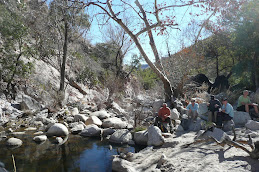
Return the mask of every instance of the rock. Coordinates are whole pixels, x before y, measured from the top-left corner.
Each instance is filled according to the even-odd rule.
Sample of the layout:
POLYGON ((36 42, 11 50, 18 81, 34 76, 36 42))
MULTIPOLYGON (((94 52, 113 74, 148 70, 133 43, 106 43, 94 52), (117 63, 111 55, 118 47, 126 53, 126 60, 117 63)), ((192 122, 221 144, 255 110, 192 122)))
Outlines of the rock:
POLYGON ((110 136, 109 141, 113 143, 117 143, 121 144, 128 143, 131 139, 132 141, 132 135, 129 130, 125 129, 120 129, 116 131, 111 135, 111 138, 110 136))
POLYGON ((62 144, 63 143, 63 139, 60 137, 56 137, 54 143, 58 144, 62 144))
POLYGON ((150 126, 148 129, 148 140, 147 144, 150 146, 159 146, 163 145, 165 141, 163 137, 162 136, 161 130, 156 126, 150 126))
POLYGON ((44 124, 47 125, 52 123, 56 123, 57 121, 53 119, 51 119, 44 117, 38 117, 34 120, 36 121, 40 121, 44 124))
POLYGON ((68 117, 64 120, 68 123, 72 123, 74 121, 74 117, 70 116, 68 117))
POLYGON ((43 117, 47 118, 48 116, 48 109, 45 109, 41 111, 36 114, 37 117, 43 117))
POLYGON ((22 140, 21 140, 17 138, 9 138, 6 143, 7 146, 14 147, 20 147, 22 144, 23 143, 22 140))
POLYGON ((45 135, 38 135, 40 136, 36 136, 32 139, 36 142, 41 143, 47 140, 47 136, 45 135))
POLYGON ((171 111, 171 119, 176 120, 178 120, 180 116, 180 114, 176 108, 173 108, 171 111))
POLYGON ((207 103, 201 103, 200 102, 199 107, 197 111, 199 115, 202 115, 207 113, 208 111, 207 103))
POLYGON ((259 130, 259 122, 251 120, 248 120, 248 121, 245 125, 246 128, 251 130, 254 131, 259 130))
POLYGON ((34 99, 29 96, 25 95, 23 95, 22 100, 22 102, 20 103, 22 111, 29 110, 39 110, 41 109, 41 105, 34 99))
POLYGON ((105 129, 106 128, 112 127, 118 129, 122 129, 127 127, 127 123, 123 121, 119 118, 115 117, 111 118, 109 118, 104 120, 102 125, 105 129))
POLYGON ((41 131, 37 131, 39 132, 35 132, 34 135, 42 135, 44 133, 41 131))
POLYGON ((251 118, 249 114, 250 113, 239 111, 234 111, 234 116, 233 120, 236 126, 245 126, 245 124, 249 121, 247 120, 251 120, 251 118))
POLYGON ((97 111, 90 114, 90 116, 97 116, 98 118, 102 120, 105 119, 110 118, 110 114, 109 114, 104 110, 100 110, 102 111, 97 111))
POLYGON ((120 114, 124 114, 127 112, 125 110, 120 107, 117 103, 113 101, 112 103, 112 107, 115 112, 115 113, 120 114))
POLYGON ((80 122, 78 121, 87 122, 85 121, 89 118, 88 117, 82 114, 76 114, 74 117, 74 122, 80 122))
POLYGON ((178 132, 180 132, 184 131, 184 127, 183 129, 182 125, 178 125, 176 128, 177 133, 178 132))
POLYGON ((129 161, 122 159, 118 157, 115 157, 112 162, 112 169, 113 171, 122 172, 137 172, 137 171, 129 161))
POLYGON ((161 108, 163 103, 164 103, 164 100, 155 100, 152 106, 153 107, 153 111, 154 113, 158 112, 160 108, 161 108))
POLYGON ((11 135, 16 137, 20 137, 25 135, 25 132, 12 132, 11 135))
POLYGON ((50 127, 47 132, 47 136, 67 136, 69 134, 68 130, 66 126, 60 123, 56 123, 50 127))
POLYGON ((197 131, 201 130, 202 127, 201 124, 203 120, 202 120, 198 118, 196 121, 196 122, 191 121, 190 125, 189 126, 189 130, 192 131, 197 131))
POLYGON ((82 131, 80 134, 82 136, 88 137, 91 136, 100 136, 101 132, 101 127, 100 129, 97 125, 93 124, 90 124, 92 125, 87 125, 82 131))
POLYGON ((38 129, 34 127, 30 127, 23 130, 28 131, 34 131, 38 129))
POLYGON ((78 114, 79 114, 79 112, 78 108, 73 108, 71 111, 71 115, 74 116, 78 114))
POLYGON ((85 128, 83 124, 79 124, 77 125, 71 129, 71 133, 73 134, 77 134, 83 130, 85 128))
POLYGON ((106 128, 102 130, 102 136, 105 137, 114 133, 116 131, 114 129, 110 128, 106 128))
POLYGON ((142 130, 144 131, 139 131, 134 133, 134 140, 136 144, 143 145, 147 145, 148 139, 148 131, 146 130, 142 130))
POLYGON ((41 121, 34 121, 32 124, 35 126, 40 127, 44 126, 43 122, 41 121))
POLYGON ((86 125, 89 125, 94 124, 98 126, 101 126, 102 125, 102 121, 96 116, 90 116, 85 122, 86 125))
POLYGON ((230 121, 224 121, 223 124, 223 131, 227 132, 232 130, 233 127, 235 127, 235 124, 233 120, 228 120, 230 121))

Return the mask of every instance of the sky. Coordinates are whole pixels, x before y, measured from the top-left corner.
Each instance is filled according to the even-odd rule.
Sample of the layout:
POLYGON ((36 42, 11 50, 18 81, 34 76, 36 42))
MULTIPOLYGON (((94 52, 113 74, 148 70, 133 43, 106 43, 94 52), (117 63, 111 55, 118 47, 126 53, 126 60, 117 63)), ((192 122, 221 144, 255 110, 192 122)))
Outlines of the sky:
MULTIPOLYGON (((203 16, 197 16, 192 14, 200 13, 200 9, 196 7, 183 7, 176 9, 171 9, 163 13, 160 17, 169 16, 169 18, 173 18, 173 16, 177 16, 173 19, 175 19, 179 25, 179 29, 168 29, 168 34, 164 35, 157 35, 158 32, 153 31, 153 33, 157 48, 160 56, 162 57, 167 56, 168 52, 167 43, 168 42, 170 53, 173 54, 179 51, 184 47, 189 46, 193 43, 200 27, 194 25, 201 22, 208 18, 211 13, 203 16)), ((107 31, 105 27, 100 25, 100 19, 98 24, 97 18, 94 18, 91 28, 86 37, 91 40, 89 41, 93 44, 105 42, 106 32, 107 31)), ((149 44, 149 40, 146 34, 142 34, 140 37, 140 41, 145 51, 152 61, 155 59, 149 44)), ((137 48, 133 48, 130 52, 127 53, 125 58, 124 63, 129 63, 133 54, 140 54, 137 48)), ((133 13, 127 11, 127 16, 135 19, 131 23, 134 28, 138 29, 137 23, 133 24, 139 20, 135 20, 136 15, 133 13)), ((96 9, 90 8, 89 11, 91 13, 97 13, 96 9)), ((121 11, 121 7, 115 7, 113 11, 121 11)), ((151 6, 150 3, 143 2, 147 7, 151 6)), ((207 34, 202 33, 200 37, 205 38, 207 34)), ((149 19, 154 19, 154 17, 148 16, 149 19)), ((130 5, 134 5, 134 1, 133 0, 130 5)), ((117 23, 113 22, 111 23, 114 25, 117 23)), ((119 17, 124 18, 121 14, 119 17)), ((145 8, 148 10, 152 8, 145 8)))

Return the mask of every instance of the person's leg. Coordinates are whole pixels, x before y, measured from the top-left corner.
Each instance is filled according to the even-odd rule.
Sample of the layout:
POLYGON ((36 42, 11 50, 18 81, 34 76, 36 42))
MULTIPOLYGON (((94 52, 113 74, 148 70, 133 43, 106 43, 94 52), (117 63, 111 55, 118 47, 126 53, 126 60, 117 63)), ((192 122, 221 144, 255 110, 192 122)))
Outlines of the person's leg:
POLYGON ((196 121, 198 116, 198 112, 196 111, 194 112, 193 113, 193 120, 195 120, 196 121))
POLYGON ((258 110, 258 106, 257 105, 253 105, 254 108, 257 115, 259 114, 258 110))
POLYGON ((224 117, 222 117, 224 113, 223 112, 219 112, 217 115, 217 119, 216 124, 218 127, 222 127, 222 118, 224 117))
POLYGON ((155 121, 154 125, 157 126, 158 126, 158 122, 162 122, 162 120, 158 115, 155 119, 155 121))
POLYGON ((245 106, 245 110, 248 114, 249 112, 249 105, 246 104, 245 106))
POLYGON ((189 119, 192 119, 193 115, 192 111, 188 111, 187 114, 189 119))
POLYGON ((165 119, 165 123, 166 121, 168 123, 170 128, 170 132, 172 132, 172 123, 170 118, 169 117, 165 119))
POLYGON ((235 110, 240 111, 246 112, 245 107, 245 105, 240 105, 242 106, 236 107, 238 108, 235 110))
POLYGON ((219 112, 216 111, 211 114, 213 114, 212 119, 213 121, 212 122, 216 123, 217 119, 217 113, 219 112))
POLYGON ((214 116, 213 112, 209 111, 208 120, 208 122, 212 122, 213 120, 213 114, 214 116))

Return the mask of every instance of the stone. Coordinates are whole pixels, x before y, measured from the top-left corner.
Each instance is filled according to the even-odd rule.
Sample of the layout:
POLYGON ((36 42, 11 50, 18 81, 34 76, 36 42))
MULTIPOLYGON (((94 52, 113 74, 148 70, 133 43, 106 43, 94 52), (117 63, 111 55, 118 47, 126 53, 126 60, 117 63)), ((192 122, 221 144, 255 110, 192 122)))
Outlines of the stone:
POLYGON ((51 119, 44 117, 36 117, 35 121, 40 121, 44 124, 47 125, 51 123, 56 123, 57 121, 53 119, 51 119))
POLYGON ((176 120, 178 120, 180 116, 180 114, 176 108, 173 108, 171 111, 171 117, 170 115, 171 119, 176 120))
POLYGON ((17 138, 12 138, 14 137, 10 138, 9 138, 6 143, 7 146, 13 147, 17 147, 21 146, 23 142, 21 142, 23 141, 17 138))
POLYGON ((35 132, 34 135, 42 135, 44 133, 41 131, 37 131, 39 132, 35 132))
POLYGON ((246 128, 251 130, 254 131, 259 130, 259 122, 251 120, 248 120, 248 121, 245 125, 246 128))
POLYGON ((82 114, 76 114, 74 117, 74 122, 79 122, 80 121, 85 122, 88 118, 88 117, 82 114))
POLYGON ((232 130, 233 127, 235 127, 235 124, 233 120, 228 120, 230 121, 224 121, 223 124, 223 131, 227 132, 232 130))
POLYGON ((162 106, 162 105, 164 102, 164 100, 155 100, 152 106, 153 108, 153 112, 156 113, 157 113, 162 106))
POLYGON ((97 116, 98 118, 102 120, 105 119, 110 118, 110 114, 109 114, 104 110, 100 110, 102 111, 97 111, 90 114, 90 116, 97 116))
POLYGON ((41 143, 47 140, 47 136, 45 135, 38 135, 40 136, 36 136, 32 139, 36 142, 41 143))
POLYGON ((56 123, 50 127, 47 132, 47 136, 67 136, 69 134, 68 130, 66 126, 60 123, 56 123))
POLYGON ((111 118, 109 118, 104 120, 102 125, 104 128, 108 128, 110 127, 118 129, 122 129, 127 127, 127 123, 123 121, 119 118, 115 117, 111 118))
POLYGON ((234 116, 233 120, 236 126, 243 126, 241 127, 245 126, 245 124, 249 121, 247 120, 251 120, 251 118, 249 114, 250 113, 239 111, 234 111, 234 116))
POLYGON ((115 131, 115 129, 111 128, 106 128, 102 130, 102 136, 105 137, 114 133, 115 131))
POLYGON ((102 125, 102 121, 96 116, 91 116, 85 121, 85 125, 89 125, 94 124, 98 126, 101 126, 102 125))
POLYGON ((189 127, 189 131, 197 131, 201 130, 202 126, 203 125, 201 125, 203 120, 198 118, 197 118, 196 122, 192 121, 190 122, 189 127))
POLYGON ((165 141, 163 137, 162 136, 161 130, 156 126, 150 126, 148 129, 148 140, 147 144, 150 146, 159 146, 163 145, 165 141))
POLYGON ((80 134, 82 136, 88 137, 93 136, 100 136, 101 132, 101 127, 100 129, 97 125, 93 124, 90 124, 92 125, 87 125, 82 131, 80 134))
POLYGON ((36 100, 29 96, 25 95, 23 95, 22 98, 22 102, 20 103, 22 111, 27 110, 40 110, 41 108, 41 106, 36 100))
POLYGON ((43 122, 41 121, 34 121, 32 124, 35 126, 41 127, 44 126, 43 122))
POLYGON ((33 127, 29 127, 23 130, 28 131, 33 131, 37 130, 37 128, 33 127))
POLYGON ((184 131, 184 127, 183 129, 182 125, 178 125, 176 128, 177 133, 178 132, 180 132, 184 131))
POLYGON ((68 117, 64 120, 68 123, 72 123, 74 121, 74 117, 70 116, 68 117))
POLYGON ((132 140, 132 135, 129 130, 125 129, 120 129, 116 131, 111 135, 111 137, 109 139, 110 142, 115 143, 121 144, 125 144, 129 143, 130 140, 132 140))
POLYGON ((73 134, 77 134, 83 130, 85 128, 83 124, 79 124, 77 125, 71 129, 71 133, 73 134))
POLYGON ((25 132, 12 132, 11 135, 16 137, 20 137, 25 135, 25 132))
POLYGON ((119 158, 120 157, 115 157, 112 162, 112 169, 113 171, 124 172, 137 172, 137 171, 129 161, 119 158))
POLYGON ((139 131, 134 133, 134 137, 133 137, 136 144, 143 145, 147 145, 148 139, 148 131, 146 130, 142 130, 144 131, 139 131))
POLYGON ((207 103, 201 103, 200 102, 199 107, 197 111, 199 115, 202 115, 207 113, 208 111, 207 103))
POLYGON ((120 114, 124 114, 127 112, 125 110, 120 107, 117 103, 113 101, 112 103, 112 107, 115 112, 115 113, 120 114))
POLYGON ((59 137, 56 137, 54 143, 58 144, 62 144, 63 142, 63 138, 59 137))
POLYGON ((74 116, 78 114, 79 114, 79 112, 78 108, 73 108, 71 111, 71 115, 74 116))

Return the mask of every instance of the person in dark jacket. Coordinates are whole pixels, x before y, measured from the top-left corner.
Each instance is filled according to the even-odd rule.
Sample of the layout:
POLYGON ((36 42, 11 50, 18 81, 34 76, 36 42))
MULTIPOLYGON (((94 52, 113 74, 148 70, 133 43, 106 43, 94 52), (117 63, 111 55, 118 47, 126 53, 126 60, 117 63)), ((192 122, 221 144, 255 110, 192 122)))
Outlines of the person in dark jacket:
POLYGON ((211 95, 211 99, 207 105, 208 107, 209 113, 208 120, 209 122, 213 122, 216 123, 217 121, 217 114, 222 105, 221 104, 219 100, 214 98, 216 97, 213 95, 211 95))

